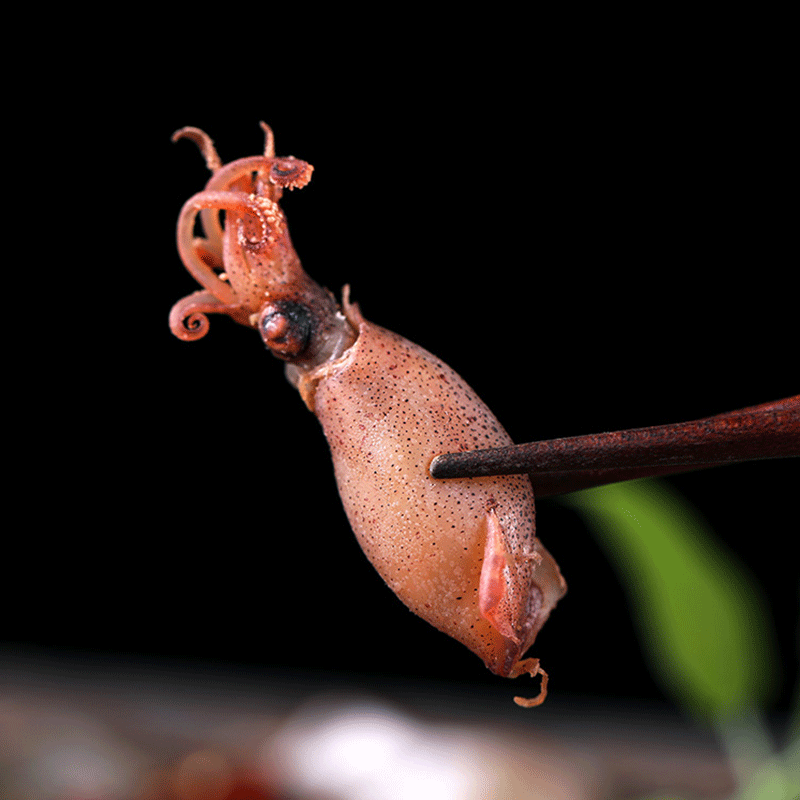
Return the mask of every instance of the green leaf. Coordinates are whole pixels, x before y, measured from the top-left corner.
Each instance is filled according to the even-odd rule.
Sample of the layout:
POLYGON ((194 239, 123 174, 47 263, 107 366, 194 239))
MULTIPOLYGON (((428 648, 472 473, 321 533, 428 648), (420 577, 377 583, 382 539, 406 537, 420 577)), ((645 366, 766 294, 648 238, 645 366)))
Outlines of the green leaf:
POLYGON ((614 484, 574 493, 561 500, 579 513, 596 534, 619 574, 628 594, 633 616, 655 677, 688 711, 715 721, 740 709, 765 703, 775 683, 775 649, 770 618, 756 586, 691 505, 663 481, 647 480, 614 484))

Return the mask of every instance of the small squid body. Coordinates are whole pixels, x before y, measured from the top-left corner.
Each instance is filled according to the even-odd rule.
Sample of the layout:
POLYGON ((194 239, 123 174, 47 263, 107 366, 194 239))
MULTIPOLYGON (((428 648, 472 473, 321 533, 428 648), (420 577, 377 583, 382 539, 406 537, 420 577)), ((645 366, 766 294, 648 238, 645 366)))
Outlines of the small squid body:
POLYGON ((467 383, 445 363, 417 345, 364 319, 345 286, 341 305, 305 273, 293 248, 278 201, 284 189, 305 186, 314 168, 293 157, 275 158, 272 131, 262 123, 266 138, 264 155, 222 164, 208 135, 195 128, 183 128, 174 137, 196 141, 213 173, 206 189, 186 202, 178 223, 178 248, 185 265, 204 288, 177 302, 169 318, 172 331, 183 340, 197 340, 209 330, 207 313, 221 313, 259 331, 266 346, 286 363, 287 376, 320 421, 331 451, 338 487, 347 516, 364 552, 391 589, 414 612, 479 655, 490 670, 500 676, 542 675, 542 686, 537 698, 514 698, 521 706, 539 705, 546 695, 547 676, 536 658, 522 658, 567 587, 554 560, 536 537, 533 490, 526 475, 437 480, 428 473, 431 461, 439 454, 512 444, 509 436, 467 383), (201 214, 204 237, 194 238, 196 215, 201 214), (218 211, 225 210, 224 226, 218 211))

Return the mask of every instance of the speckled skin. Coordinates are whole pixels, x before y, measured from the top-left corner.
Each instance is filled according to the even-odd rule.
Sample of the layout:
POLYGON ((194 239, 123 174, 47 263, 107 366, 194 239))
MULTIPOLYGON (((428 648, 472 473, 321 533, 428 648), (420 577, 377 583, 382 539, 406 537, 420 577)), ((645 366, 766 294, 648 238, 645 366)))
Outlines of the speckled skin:
POLYGON ((348 517, 363 550, 389 586, 410 609, 478 654, 492 671, 503 676, 518 674, 515 667, 566 588, 555 562, 535 536, 534 496, 527 476, 507 476, 441 481, 431 478, 428 470, 431 460, 440 453, 511 444, 511 440, 489 409, 459 375, 429 352, 398 335, 368 322, 345 300, 345 313, 359 332, 356 341, 341 357, 309 374, 299 387, 320 421, 331 449, 340 494, 348 517), (502 528, 505 548, 500 608, 491 621, 481 612, 479 593, 491 510, 502 528))

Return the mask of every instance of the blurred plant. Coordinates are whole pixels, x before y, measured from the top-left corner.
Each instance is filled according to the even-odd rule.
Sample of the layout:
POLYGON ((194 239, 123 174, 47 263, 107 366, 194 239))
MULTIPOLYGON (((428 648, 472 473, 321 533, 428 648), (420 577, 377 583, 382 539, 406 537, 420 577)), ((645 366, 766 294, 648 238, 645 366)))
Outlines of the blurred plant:
POLYGON ((791 742, 778 753, 762 718, 778 679, 778 659, 771 621, 760 586, 717 538, 691 503, 661 480, 640 480, 603 486, 567 495, 559 501, 579 514, 596 534, 625 587, 642 646, 656 680, 688 712, 717 728, 741 788, 736 800, 790 799, 800 797, 800 709, 795 708, 791 742))

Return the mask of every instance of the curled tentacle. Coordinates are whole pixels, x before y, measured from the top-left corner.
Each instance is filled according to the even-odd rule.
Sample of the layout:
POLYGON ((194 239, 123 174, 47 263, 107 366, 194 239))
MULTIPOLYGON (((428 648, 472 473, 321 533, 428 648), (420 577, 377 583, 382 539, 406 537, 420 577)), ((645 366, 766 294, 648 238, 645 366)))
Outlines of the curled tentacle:
POLYGON ((514 697, 514 702, 518 705, 525 708, 535 707, 542 704, 546 698, 549 678, 547 672, 542 669, 538 658, 529 658, 519 661, 508 677, 515 678, 523 674, 529 674, 532 678, 541 675, 540 693, 533 698, 514 697))
POLYGON ((260 228, 252 235, 247 235, 245 223, 240 224, 239 237, 242 245, 254 250, 267 246, 276 240, 282 229, 283 217, 277 204, 267 198, 254 195, 245 195, 239 192, 206 191, 195 195, 186 202, 179 217, 177 236, 179 253, 187 269, 203 287, 221 302, 230 305, 236 304, 236 295, 230 284, 220 279, 209 264, 201 258, 196 247, 193 233, 195 216, 203 209, 224 209, 238 213, 242 216, 255 216, 260 228))
MULTIPOLYGON (((239 159, 221 167, 211 178, 206 187, 206 191, 224 191, 239 190, 246 194, 252 193, 256 188, 256 182, 253 178, 254 174, 261 175, 269 172, 272 160, 261 156, 254 156, 239 159)), ((209 241, 209 246, 221 250, 221 245, 223 233, 217 210, 204 210, 201 214, 203 229, 209 241)), ((259 185, 265 184, 269 189, 270 200, 277 201, 280 197, 280 188, 271 185, 265 181, 259 181, 259 185)))
MULTIPOLYGON (((194 236, 194 223, 197 213, 205 208, 218 208, 223 207, 212 203, 204 204, 202 199, 206 193, 202 193, 193 197, 184 204, 180 214, 177 229, 177 240, 179 252, 184 265, 200 284, 213 294, 219 301, 227 303, 235 303, 235 296, 230 286, 218 278, 212 267, 201 255, 194 236)), ((209 242, 208 250, 216 255, 217 252, 221 253, 221 244, 218 252, 209 242)))
POLYGON ((170 329, 174 335, 185 341, 195 341, 205 336, 209 329, 210 324, 207 316, 208 312, 226 314, 242 324, 248 324, 246 311, 236 304, 231 305, 222 303, 208 291, 199 290, 183 298, 172 307, 169 318, 170 329))
POLYGON ((244 219, 239 220, 238 239, 240 244, 251 250, 258 250, 275 242, 281 234, 284 224, 284 218, 279 205, 266 197, 254 194, 250 194, 246 199, 249 204, 248 209, 256 215, 260 224, 260 232, 255 236, 245 236, 246 223, 244 219))
MULTIPOLYGON (((254 190, 265 191, 270 200, 277 203, 284 188, 292 189, 304 187, 310 180, 313 168, 309 163, 293 157, 275 158, 274 136, 271 128, 263 120, 260 124, 265 134, 264 155, 244 158, 223 165, 211 138, 199 128, 188 126, 176 131, 171 138, 173 142, 184 138, 193 141, 199 148, 209 169, 213 174, 206 187, 206 191, 225 191, 238 190, 250 195, 254 190), (265 176, 266 180, 254 180, 254 175, 265 176)), ((203 208, 200 212, 202 225, 207 241, 205 248, 214 253, 216 262, 221 260, 223 231, 218 208, 203 208)))

